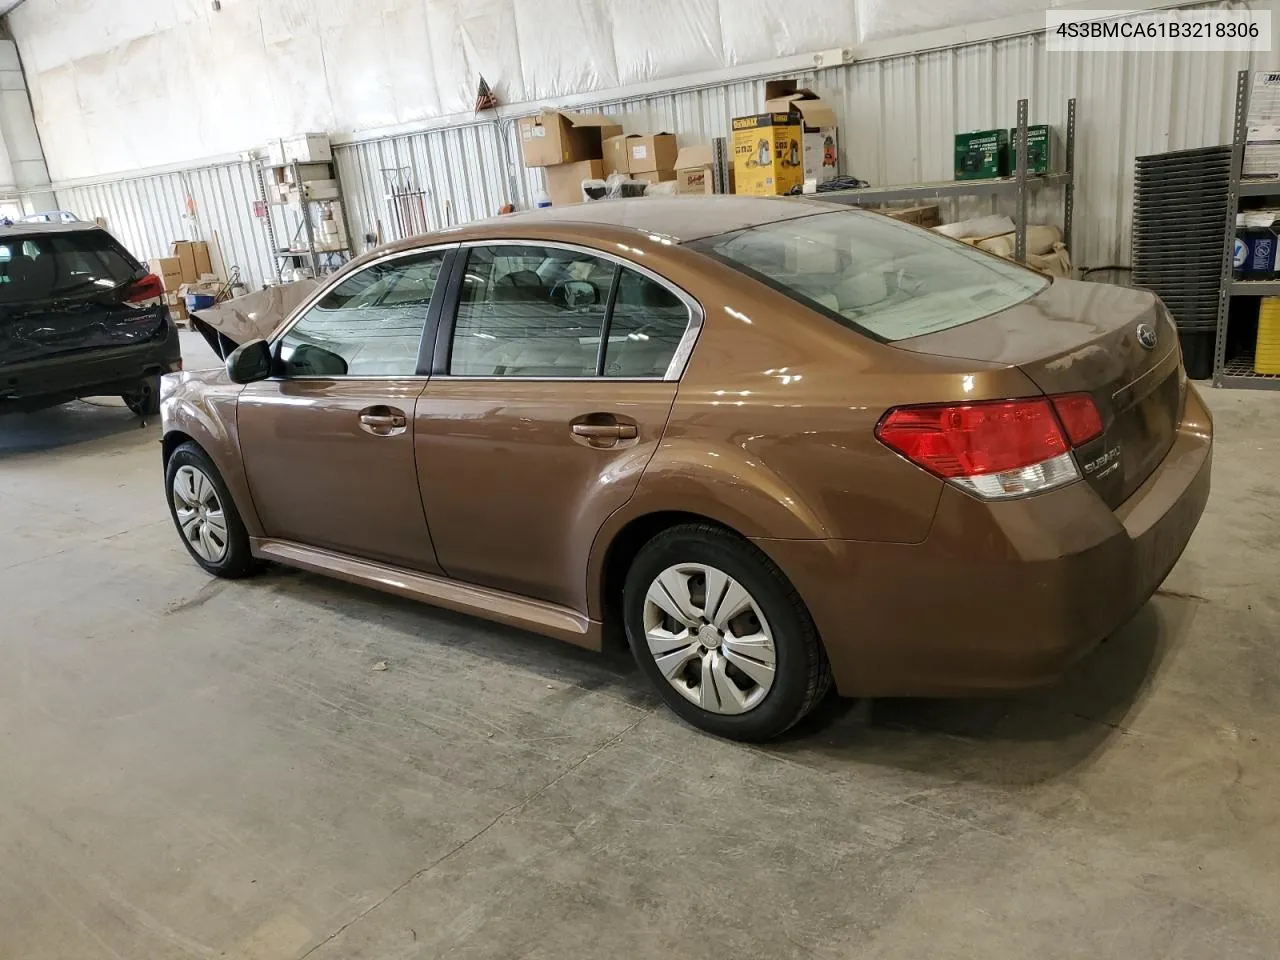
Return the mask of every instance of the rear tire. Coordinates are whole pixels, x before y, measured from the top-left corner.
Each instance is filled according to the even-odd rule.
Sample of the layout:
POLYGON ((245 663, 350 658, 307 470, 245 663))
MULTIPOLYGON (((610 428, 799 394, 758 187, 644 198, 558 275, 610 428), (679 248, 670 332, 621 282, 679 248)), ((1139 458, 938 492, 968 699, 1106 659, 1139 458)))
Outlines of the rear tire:
POLYGON ((194 560, 209 573, 222 578, 237 579, 250 575, 258 565, 250 550, 248 534, 219 472, 203 450, 192 441, 179 446, 170 457, 165 470, 166 490, 170 511, 180 538, 194 560))
POLYGON ((140 382, 136 390, 122 394, 122 398, 131 412, 140 417, 154 417, 160 414, 160 374, 144 377, 140 382))
POLYGON ((669 707, 692 725, 728 739, 762 742, 783 733, 813 709, 831 688, 830 668, 815 627, 805 605, 783 573, 757 548, 734 534, 710 524, 688 524, 666 530, 644 546, 635 557, 624 583, 623 608, 627 638, 636 660, 669 707))

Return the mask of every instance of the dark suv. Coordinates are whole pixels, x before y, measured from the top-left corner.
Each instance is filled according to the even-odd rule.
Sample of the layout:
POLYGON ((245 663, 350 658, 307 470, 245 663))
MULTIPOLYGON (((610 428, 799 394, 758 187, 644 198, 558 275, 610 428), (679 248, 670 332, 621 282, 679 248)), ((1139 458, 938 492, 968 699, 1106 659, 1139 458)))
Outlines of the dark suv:
POLYGON ((182 369, 179 336, 164 301, 161 281, 133 257, 108 232, 92 223, 17 224, 0 228, 0 413, 35 410, 86 396, 120 395, 132 411, 141 416, 158 414, 160 375, 182 369))

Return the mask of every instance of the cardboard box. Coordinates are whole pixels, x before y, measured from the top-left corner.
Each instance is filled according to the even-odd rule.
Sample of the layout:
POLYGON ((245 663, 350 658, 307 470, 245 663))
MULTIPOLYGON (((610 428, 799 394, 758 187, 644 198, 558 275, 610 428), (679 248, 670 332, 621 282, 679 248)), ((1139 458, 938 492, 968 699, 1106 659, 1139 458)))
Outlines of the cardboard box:
POLYGON ((680 148, 676 159, 675 168, 678 194, 714 194, 714 151, 710 143, 680 148))
POLYGON ((181 264, 179 258, 174 257, 149 258, 148 265, 151 273, 157 276, 162 277, 169 275, 180 275, 181 271, 181 264))
POLYGON ((219 280, 214 279, 192 283, 184 283, 181 287, 179 292, 182 297, 190 295, 196 295, 215 296, 220 293, 223 285, 219 280))
POLYGON ((600 158, 571 163, 554 165, 545 167, 546 191, 553 205, 568 205, 583 202, 581 185, 584 180, 604 178, 603 162, 600 158))
POLYGON ((306 201, 334 200, 339 198, 339 189, 336 179, 325 181, 309 181, 294 185, 285 185, 284 190, 284 203, 296 204, 306 201))
POLYGON ((603 141, 602 155, 605 177, 615 173, 627 173, 629 169, 628 162, 627 135, 620 135, 610 137, 603 141))
POLYGON ((332 165, 328 163, 297 163, 296 168, 296 175, 294 165, 287 166, 275 172, 277 176, 277 182, 287 183, 319 181, 331 180, 333 176, 332 165))
POLYGON ((213 273, 209 249, 206 241, 197 241, 192 244, 195 266, 196 278, 199 279, 204 275, 213 273))
POLYGON ((280 139, 274 139, 269 141, 266 147, 267 161, 268 166, 278 167, 285 164, 283 141, 280 139))
POLYGON ((631 135, 626 137, 628 172, 633 174, 659 170, 674 170, 678 150, 675 135, 668 133, 660 133, 649 135, 631 135))
POLYGON ((180 262, 180 273, 184 283, 192 283, 198 281, 199 273, 196 264, 195 252, 193 243, 189 241, 175 241, 172 245, 172 253, 180 262))
POLYGON ((1242 176, 1256 178, 1275 178, 1280 176, 1280 125, 1263 124, 1249 126, 1247 130, 1247 140, 1244 151, 1242 176))
POLYGON ((545 110, 538 115, 522 118, 517 122, 523 159, 525 167, 543 167, 603 158, 603 141, 622 133, 622 126, 605 115, 545 110))
POLYGON ((807 192, 837 176, 839 159, 837 118, 833 107, 810 89, 801 87, 793 80, 766 81, 765 94, 765 110, 773 113, 788 112, 798 119, 803 135, 801 142, 804 186, 807 192))
POLYGON ((677 176, 675 170, 665 169, 664 170, 633 172, 628 175, 633 180, 642 181, 650 183, 656 183, 676 180, 677 176))
POLYGON ((803 183, 804 172, 801 155, 803 134, 798 118, 788 113, 766 113, 732 119, 733 166, 736 182, 734 192, 747 195, 777 195, 799 190, 803 183))
MULTIPOLYGON (((1029 175, 1042 175, 1052 171, 1053 144, 1053 130, 1047 125, 1029 125, 1027 129, 1028 159, 1027 171, 1029 175)), ((1012 127, 1009 132, 1010 146, 1010 173, 1016 172, 1017 160, 1017 127, 1012 127)))
POLYGON ((306 133, 283 139, 282 149, 285 163, 329 163, 332 159, 332 152, 328 135, 323 133, 306 133))
POLYGON ((882 208, 881 212, 892 218, 924 227, 932 228, 940 225, 939 206, 935 204, 908 207, 890 208, 882 208))
POLYGON ((1001 129, 955 134, 955 160, 954 179, 959 180, 995 178, 1008 176, 1010 171, 1009 135, 1007 129, 1001 129))

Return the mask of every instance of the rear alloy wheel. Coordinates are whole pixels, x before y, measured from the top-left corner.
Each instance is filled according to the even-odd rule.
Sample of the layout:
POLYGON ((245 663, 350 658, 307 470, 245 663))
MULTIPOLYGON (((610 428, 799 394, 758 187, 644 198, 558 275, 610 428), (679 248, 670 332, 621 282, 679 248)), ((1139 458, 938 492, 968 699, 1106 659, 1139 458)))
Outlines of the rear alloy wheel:
POLYGON ((123 394, 122 398, 129 410, 139 417, 156 417, 160 412, 160 375, 156 374, 142 379, 135 390, 123 394))
POLYGON ((730 715, 743 713, 760 704, 774 684, 776 653, 772 633, 756 601, 737 581, 716 567, 704 564, 683 564, 670 567, 651 583, 644 601, 645 640, 658 668, 676 691, 708 713, 730 715))
POLYGON ((178 533, 193 559, 208 572, 220 577, 237 578, 252 572, 254 565, 246 530, 217 470, 198 446, 189 442, 177 447, 166 467, 166 483, 170 508, 178 533))
POLYGON ((753 545, 720 528, 703 524, 674 527, 656 537, 637 554, 624 586, 624 612, 629 643, 638 662, 669 706, 692 724, 718 735, 748 741, 766 740, 786 730, 814 707, 830 687, 829 667, 808 610, 780 570, 753 545))

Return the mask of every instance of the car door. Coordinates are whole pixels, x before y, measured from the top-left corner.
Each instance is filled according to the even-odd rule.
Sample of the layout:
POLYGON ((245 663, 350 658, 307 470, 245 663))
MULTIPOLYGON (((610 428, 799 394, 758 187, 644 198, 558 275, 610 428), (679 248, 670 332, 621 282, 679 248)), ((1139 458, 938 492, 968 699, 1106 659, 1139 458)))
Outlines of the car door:
POLYGON ((586 611, 586 559, 604 519, 628 500, 661 439, 701 313, 693 299, 648 271, 597 251, 551 244, 482 243, 464 247, 465 267, 455 275, 453 307, 443 310, 432 379, 415 406, 415 435, 422 497, 442 567, 454 578, 586 611))
POLYGON ((246 386, 238 401, 237 423, 245 468, 254 502, 266 535, 432 573, 439 569, 418 491, 415 463, 413 410, 428 380, 419 370, 424 331, 435 322, 430 308, 445 286, 436 282, 449 250, 433 250, 389 257, 346 277, 313 302, 273 344, 275 368, 273 378, 246 386))

